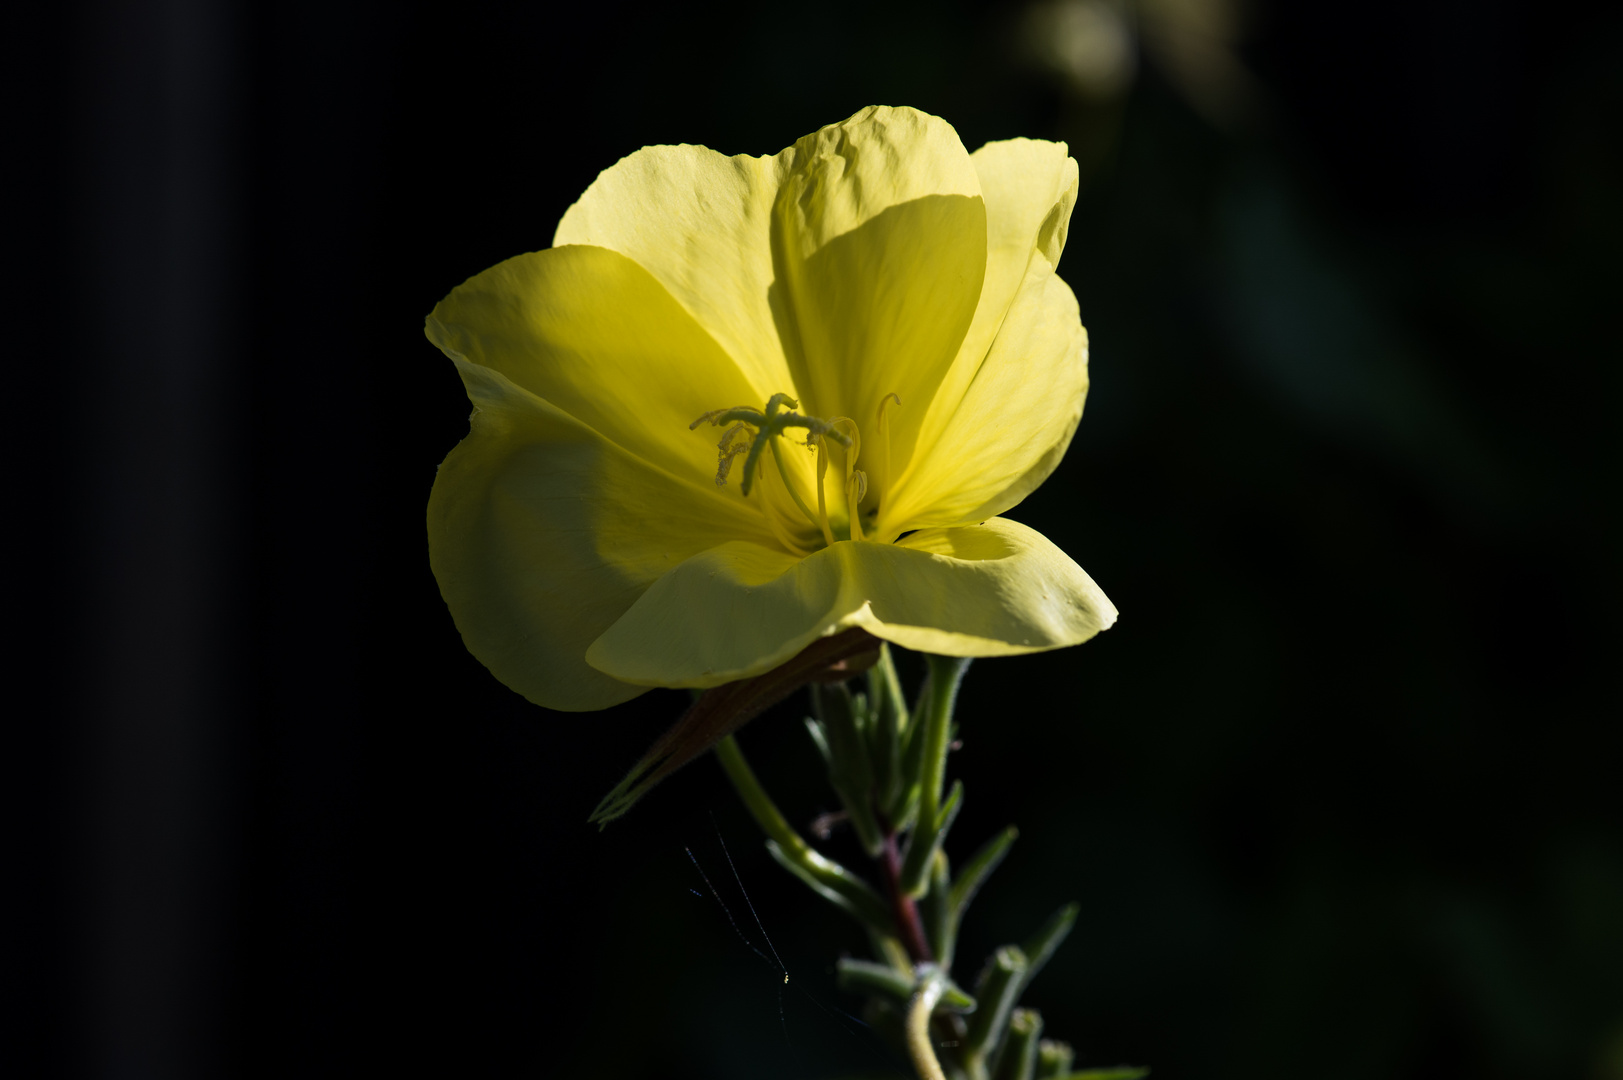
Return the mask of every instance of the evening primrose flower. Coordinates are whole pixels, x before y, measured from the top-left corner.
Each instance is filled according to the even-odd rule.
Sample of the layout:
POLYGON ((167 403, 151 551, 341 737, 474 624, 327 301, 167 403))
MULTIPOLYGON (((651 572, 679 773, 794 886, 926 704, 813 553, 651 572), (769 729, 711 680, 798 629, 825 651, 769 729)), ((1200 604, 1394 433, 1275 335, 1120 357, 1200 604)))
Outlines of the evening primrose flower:
POLYGON ((502 681, 537 704, 566 711, 605 708, 656 686, 707 688, 771 671, 815 641, 854 627, 907 648, 953 656, 1013 655, 1077 644, 1114 622, 1115 607, 1072 560, 1036 531, 999 516, 1032 492, 1058 464, 1082 415, 1088 346, 1073 294, 1056 273, 1077 188, 1077 168, 1063 144, 1015 139, 967 153, 947 122, 913 110, 874 107, 810 135, 773 157, 729 157, 692 145, 645 147, 602 173, 559 223, 552 248, 509 259, 457 287, 428 316, 426 334, 456 365, 473 405, 470 433, 440 466, 427 511, 432 569, 467 646, 502 681))

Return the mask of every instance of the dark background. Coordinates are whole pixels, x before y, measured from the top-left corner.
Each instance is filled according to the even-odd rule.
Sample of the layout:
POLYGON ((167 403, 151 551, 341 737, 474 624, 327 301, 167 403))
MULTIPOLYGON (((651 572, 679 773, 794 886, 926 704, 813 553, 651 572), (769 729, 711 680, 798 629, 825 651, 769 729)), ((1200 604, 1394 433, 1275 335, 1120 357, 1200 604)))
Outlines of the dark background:
MULTIPOLYGON (((41 5, 9 30, 7 246, 11 695, 8 747, 6 1074, 75 1077, 488 1076, 839 1077, 897 1065, 847 1020, 828 971, 861 937, 776 868, 709 760, 689 768, 601 835, 584 817, 684 701, 663 691, 602 714, 546 714, 499 686, 462 648, 427 567, 423 513, 436 464, 466 430, 467 405, 451 367, 421 336, 422 316, 451 287, 497 260, 548 244, 557 218, 601 169, 644 144, 685 141, 759 155, 871 103, 912 104, 948 118, 969 146, 1013 135, 1069 139, 1086 174, 1063 265, 1092 336, 1093 391, 1070 455, 1046 486, 1013 513, 1076 556, 1123 610, 1119 626, 1075 651, 975 665, 962 704, 967 805, 950 847, 959 857, 1010 820, 1024 836, 971 915, 963 967, 1074 897, 1081 925, 1029 997, 1087 1064, 1152 1064, 1157 1078, 1623 1078, 1623 744, 1618 721, 1618 254, 1623 237, 1623 21, 1550 4, 1450 1, 1252 5, 1230 35, 1201 3, 1145 5, 1126 23, 1137 74, 1105 87, 1042 59, 1043 8, 870 1, 732 8, 171 0, 41 5), (723 880, 722 838, 794 982, 788 988, 734 936, 682 849, 723 880)), ((830 805, 793 701, 746 729, 741 741, 799 822, 830 805)))

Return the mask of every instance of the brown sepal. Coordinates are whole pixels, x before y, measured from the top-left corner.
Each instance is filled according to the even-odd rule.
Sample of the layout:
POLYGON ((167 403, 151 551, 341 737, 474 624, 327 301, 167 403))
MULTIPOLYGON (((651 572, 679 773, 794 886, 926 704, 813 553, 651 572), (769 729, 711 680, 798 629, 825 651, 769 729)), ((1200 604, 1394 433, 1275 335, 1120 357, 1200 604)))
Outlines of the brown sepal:
POLYGON ((868 668, 877 660, 880 640, 858 627, 814 641, 789 661, 762 675, 717 686, 703 692, 675 724, 656 741, 622 781, 599 804, 588 820, 602 827, 624 814, 659 782, 705 752, 753 718, 809 682, 838 682, 868 668))

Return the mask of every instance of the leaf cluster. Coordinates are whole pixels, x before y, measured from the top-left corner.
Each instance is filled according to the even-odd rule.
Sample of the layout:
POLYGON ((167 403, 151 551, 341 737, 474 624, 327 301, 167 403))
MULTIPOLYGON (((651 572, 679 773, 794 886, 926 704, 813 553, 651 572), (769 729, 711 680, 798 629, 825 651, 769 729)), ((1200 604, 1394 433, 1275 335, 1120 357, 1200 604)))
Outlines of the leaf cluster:
MULTIPOLYGON (((841 958, 836 967, 840 988, 866 997, 865 1015, 875 1027, 905 1047, 905 1020, 928 985, 933 987, 928 1032, 938 1064, 952 1080, 1136 1080, 1149 1070, 1127 1067, 1073 1072, 1071 1047, 1042 1037, 1043 1019, 1036 1010, 1019 1006, 1024 992, 1072 930, 1079 908, 1066 904, 1023 943, 1000 946, 982 967, 971 994, 952 978, 959 929, 970 903, 1009 851, 1019 832, 1010 825, 977 850, 955 875, 944 844, 965 800, 961 781, 944 792, 945 761, 957 730, 951 717, 968 660, 928 655, 928 675, 911 710, 887 646, 858 687, 846 682, 813 686, 807 727, 842 807, 839 815, 879 867, 879 887, 814 849, 785 819, 760 784, 731 736, 716 746, 719 759, 767 837, 767 848, 778 862, 868 931, 874 959, 841 958)), ((825 839, 831 826, 826 815, 818 831, 825 839)))

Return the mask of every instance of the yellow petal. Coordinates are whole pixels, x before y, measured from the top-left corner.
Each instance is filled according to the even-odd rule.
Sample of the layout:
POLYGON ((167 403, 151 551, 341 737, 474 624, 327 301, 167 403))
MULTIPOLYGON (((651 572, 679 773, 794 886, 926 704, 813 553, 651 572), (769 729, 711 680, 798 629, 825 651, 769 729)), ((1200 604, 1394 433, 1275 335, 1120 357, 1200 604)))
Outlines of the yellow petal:
POLYGON ((1033 256, 1042 256, 1051 270, 1058 267, 1079 185, 1077 165, 1063 142, 1016 139, 985 144, 972 155, 987 210, 987 267, 974 321, 925 423, 923 444, 932 446, 982 362, 1028 272, 1033 256))
POLYGON ((629 684, 710 687, 770 670, 818 638, 855 626, 909 648, 946 655, 993 656, 1040 651, 1080 643, 1114 622, 1116 609, 1080 567, 1039 533, 1017 523, 996 518, 981 525, 916 532, 898 544, 840 542, 800 561, 757 544, 733 541, 695 556, 654 584, 586 652, 589 664, 629 684))
POLYGON ((474 407, 470 433, 441 464, 428 505, 429 561, 467 648, 505 684, 539 705, 564 710, 601 709, 643 692, 590 667, 583 658, 589 644, 624 614, 652 581, 725 538, 743 536, 772 544, 761 522, 743 503, 682 481, 630 453, 494 369, 458 359, 457 366, 474 407))
MULTIPOLYGON (((988 143, 971 155, 986 203, 988 244, 986 274, 974 319, 950 371, 930 405, 911 464, 929 473, 927 477, 906 476, 891 502, 906 501, 914 511, 940 494, 936 486, 943 474, 935 457, 946 441, 946 452, 965 435, 961 429, 948 433, 1006 321, 1026 316, 1032 308, 1030 295, 1017 310, 1011 310, 1021 292, 1044 291, 1043 280, 1058 266, 1078 188, 1078 170, 1064 143, 1019 139, 988 143)), ((971 511, 961 516, 930 515, 931 523, 952 523, 989 517, 1019 502, 1016 498, 991 511, 977 512, 984 499, 967 503, 971 511)), ((1050 375, 1039 360, 1015 377, 1038 384, 1050 375)), ((1041 457, 1053 449, 1052 442, 1031 448, 1015 475, 1023 475, 1032 466, 1032 456, 1041 457)), ((1061 444, 1047 468, 1020 494, 1020 498, 1053 469, 1065 447, 1061 444)), ((1006 341, 995 357, 1007 363, 1013 353, 1006 341)), ((1003 424, 1022 424, 1009 409, 1003 424)), ((893 513, 886 513, 886 520, 908 529, 893 513)), ((1025 336, 1018 328, 1010 328, 1013 336, 1025 336)), ((954 503, 963 508, 967 500, 958 497, 954 503)))
POLYGON ((865 453, 863 465, 876 492, 907 459, 928 406, 959 348, 974 312, 986 266, 986 220, 975 169, 952 128, 937 118, 908 109, 870 108, 797 142, 774 209, 773 256, 776 276, 770 296, 791 372, 805 408, 816 415, 851 417, 871 447, 881 401, 895 393, 904 404, 887 415, 890 453, 865 453))
MULTIPOLYGON (((736 362, 752 386, 751 402, 758 405, 776 392, 790 392, 792 383, 767 297, 773 274, 770 250, 770 216, 784 166, 781 154, 774 157, 728 157, 703 147, 684 145, 645 147, 604 171, 562 218, 554 238, 555 246, 583 244, 605 247, 627 255, 657 278, 736 362)), ((741 403, 726 400, 713 407, 741 403)))
POLYGON ((984 519, 1012 508, 1043 481, 1060 461, 1081 417, 1087 386, 1087 335, 1080 322, 1076 300, 1068 286, 1040 258, 1035 260, 1000 332, 937 443, 915 459, 914 466, 898 484, 880 525, 882 537, 929 526, 948 526, 984 519))
MULTIPOLYGON (((717 433, 710 427, 689 431, 690 422, 709 409, 762 403, 752 386, 729 357, 650 273, 625 255, 592 246, 570 246, 518 256, 469 279, 438 304, 427 321, 427 334, 448 356, 492 368, 636 456, 699 487, 714 488, 717 433)), ((733 498, 741 498, 735 483, 724 490, 733 498)))
POLYGON ((1042 254, 1056 270, 1067 238, 1069 221, 1079 189, 1078 167, 1065 143, 1023 139, 987 143, 971 155, 987 206, 988 222, 988 279, 994 282, 993 303, 1009 304, 1033 251, 1042 254))
POLYGON ((872 106, 801 139, 779 156, 787 163, 777 207, 779 223, 788 229, 779 238, 792 243, 791 254, 801 259, 893 207, 921 197, 953 195, 977 198, 981 195, 979 176, 955 131, 946 121, 914 109, 872 106))

